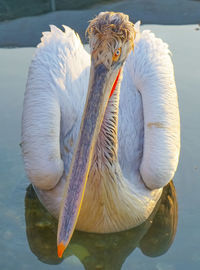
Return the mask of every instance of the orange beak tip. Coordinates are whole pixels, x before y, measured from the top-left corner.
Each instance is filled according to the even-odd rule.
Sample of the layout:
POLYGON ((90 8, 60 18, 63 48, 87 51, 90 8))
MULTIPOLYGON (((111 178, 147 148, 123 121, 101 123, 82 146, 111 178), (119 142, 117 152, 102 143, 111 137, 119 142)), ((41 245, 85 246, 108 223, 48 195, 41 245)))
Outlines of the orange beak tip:
POLYGON ((65 247, 62 241, 59 245, 58 243, 57 249, 57 253, 59 258, 62 258, 63 252, 64 254, 65 247))

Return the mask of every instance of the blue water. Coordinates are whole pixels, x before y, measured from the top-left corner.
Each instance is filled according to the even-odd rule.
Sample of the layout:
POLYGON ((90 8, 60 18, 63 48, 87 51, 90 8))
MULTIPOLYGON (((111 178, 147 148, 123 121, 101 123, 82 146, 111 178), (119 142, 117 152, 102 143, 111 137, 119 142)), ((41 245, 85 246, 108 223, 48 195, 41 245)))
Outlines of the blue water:
POLYGON ((42 269, 101 269, 114 270, 118 269, 127 270, 148 269, 153 270, 200 269, 200 213, 199 209, 200 201, 199 191, 200 187, 200 145, 199 141, 200 135, 200 96, 199 85, 200 67, 199 63, 200 55, 200 31, 195 30, 197 25, 179 26, 170 26, 146 25, 142 28, 148 28, 169 43, 173 58, 180 106, 181 120, 182 145, 179 166, 174 181, 176 192, 176 197, 173 187, 168 187, 154 217, 152 217, 140 227, 123 233, 106 236, 100 236, 91 234, 79 233, 75 234, 63 260, 59 260, 56 256, 56 222, 40 205, 25 175, 20 150, 20 126, 24 91, 28 69, 35 48, 9 49, 0 49, 0 180, 0 212, 1 216, 0 225, 0 269, 42 269), (176 209, 178 201, 178 218, 176 209), (178 226, 176 231, 176 223, 178 219, 178 226))

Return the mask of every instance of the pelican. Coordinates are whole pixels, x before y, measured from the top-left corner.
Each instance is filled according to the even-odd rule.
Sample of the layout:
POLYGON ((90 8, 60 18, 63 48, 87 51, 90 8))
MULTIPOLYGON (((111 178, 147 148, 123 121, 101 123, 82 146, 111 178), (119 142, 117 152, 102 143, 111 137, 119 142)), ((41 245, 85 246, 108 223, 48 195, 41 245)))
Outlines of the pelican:
POLYGON ((26 173, 36 192, 39 199, 49 212, 58 219, 58 231, 57 236, 58 256, 61 257, 71 238, 75 228, 82 231, 100 233, 106 233, 122 231, 139 225, 149 217, 156 205, 161 195, 163 187, 173 178, 178 163, 180 147, 180 127, 179 112, 173 66, 167 44, 149 31, 140 32, 139 23, 134 24, 129 21, 129 17, 123 13, 101 12, 97 17, 90 21, 87 31, 90 47, 90 55, 84 48, 77 34, 67 26, 63 26, 64 32, 52 25, 50 32, 45 32, 37 48, 29 70, 27 85, 25 94, 22 121, 22 150, 26 173))

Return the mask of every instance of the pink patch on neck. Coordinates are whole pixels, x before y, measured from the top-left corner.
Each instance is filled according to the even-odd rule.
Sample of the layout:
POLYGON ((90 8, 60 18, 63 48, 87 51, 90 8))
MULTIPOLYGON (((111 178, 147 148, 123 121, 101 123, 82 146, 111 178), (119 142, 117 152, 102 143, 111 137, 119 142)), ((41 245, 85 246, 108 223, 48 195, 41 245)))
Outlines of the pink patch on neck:
POLYGON ((109 98, 112 96, 116 88, 116 86, 118 82, 121 71, 121 69, 120 69, 114 83, 112 87, 112 88, 109 98))

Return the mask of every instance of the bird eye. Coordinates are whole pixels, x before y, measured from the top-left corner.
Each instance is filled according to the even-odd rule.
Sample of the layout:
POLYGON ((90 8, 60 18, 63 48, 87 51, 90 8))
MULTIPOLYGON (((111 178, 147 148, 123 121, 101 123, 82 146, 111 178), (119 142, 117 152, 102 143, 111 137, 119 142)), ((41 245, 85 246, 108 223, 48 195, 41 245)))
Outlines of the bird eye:
POLYGON ((121 54, 121 48, 117 48, 119 49, 116 49, 113 55, 112 60, 116 62, 116 60, 117 62, 121 54))

